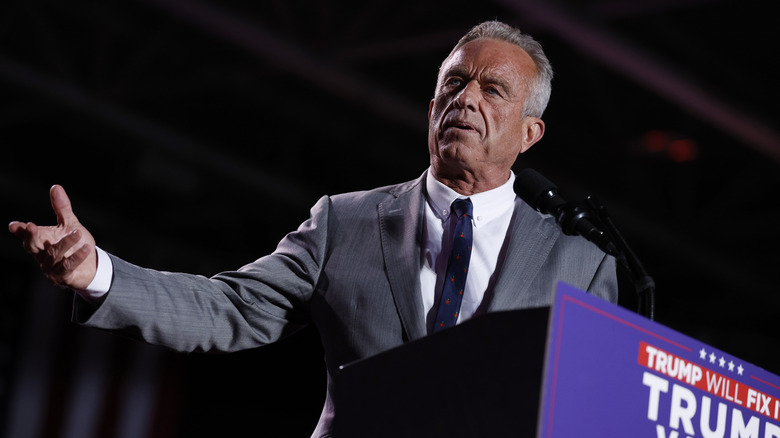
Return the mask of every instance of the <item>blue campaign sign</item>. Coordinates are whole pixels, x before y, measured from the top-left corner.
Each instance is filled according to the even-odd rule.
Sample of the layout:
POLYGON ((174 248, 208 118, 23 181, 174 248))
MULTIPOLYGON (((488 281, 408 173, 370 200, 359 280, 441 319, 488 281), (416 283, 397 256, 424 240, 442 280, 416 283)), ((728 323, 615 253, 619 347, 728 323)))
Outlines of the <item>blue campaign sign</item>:
POLYGON ((758 367, 629 311, 562 283, 558 287, 550 321, 538 432, 538 438, 604 437, 635 436, 665 438, 701 437, 780 438, 780 378, 758 367))

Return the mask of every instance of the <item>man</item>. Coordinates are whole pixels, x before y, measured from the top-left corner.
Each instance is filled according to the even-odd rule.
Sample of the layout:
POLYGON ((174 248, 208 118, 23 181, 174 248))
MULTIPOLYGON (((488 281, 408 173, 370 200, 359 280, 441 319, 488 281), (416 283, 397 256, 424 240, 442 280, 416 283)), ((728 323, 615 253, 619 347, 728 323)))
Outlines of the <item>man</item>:
POLYGON ((545 129, 541 117, 550 95, 551 68, 539 44, 504 23, 486 22, 468 32, 441 65, 434 97, 429 106, 429 137, 430 168, 417 180, 369 191, 322 197, 312 209, 310 218, 281 241, 274 252, 234 272, 221 273, 211 278, 159 272, 136 267, 97 248, 91 234, 79 223, 61 186, 51 188, 52 205, 59 219, 56 227, 12 222, 9 227, 38 260, 50 281, 77 290, 73 318, 78 323, 131 334, 148 342, 183 351, 234 351, 268 344, 313 322, 321 334, 329 377, 326 404, 314 436, 327 436, 338 402, 333 395, 338 382, 334 371, 342 364, 378 353, 452 324, 487 312, 550 305, 554 284, 561 280, 615 302, 618 296, 614 260, 582 238, 563 235, 551 217, 539 214, 514 195, 511 167, 518 156, 542 138, 545 129), (465 248, 469 261, 457 276, 466 286, 446 293, 456 276, 447 274, 451 248, 465 248), (437 313, 450 305, 450 292, 458 303, 453 311, 437 313), (459 198, 458 205, 471 211, 452 213, 451 203, 459 198), (468 242, 457 240, 468 234, 468 242))

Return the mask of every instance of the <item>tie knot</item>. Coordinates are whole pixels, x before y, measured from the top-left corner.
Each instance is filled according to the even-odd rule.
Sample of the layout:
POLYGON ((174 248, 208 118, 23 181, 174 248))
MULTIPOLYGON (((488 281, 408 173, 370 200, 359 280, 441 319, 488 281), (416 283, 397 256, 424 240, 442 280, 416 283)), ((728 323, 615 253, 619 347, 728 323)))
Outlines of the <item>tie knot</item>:
POLYGON ((458 217, 468 216, 472 217, 472 204, 469 198, 463 199, 456 199, 452 204, 452 208, 457 216, 458 217))

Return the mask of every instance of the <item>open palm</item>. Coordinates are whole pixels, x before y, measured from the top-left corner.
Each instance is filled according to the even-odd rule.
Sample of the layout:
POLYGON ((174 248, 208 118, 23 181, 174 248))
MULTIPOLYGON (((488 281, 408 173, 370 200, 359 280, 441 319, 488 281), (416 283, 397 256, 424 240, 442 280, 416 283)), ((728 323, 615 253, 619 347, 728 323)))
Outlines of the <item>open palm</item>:
POLYGON ((76 289, 85 289, 95 276, 97 263, 94 238, 86 228, 82 226, 73 212, 70 201, 64 189, 58 185, 54 185, 50 191, 51 205, 57 217, 57 226, 38 226, 31 222, 24 223, 16 221, 9 223, 9 230, 21 239, 25 249, 33 255, 39 263, 45 275, 55 284, 76 289))

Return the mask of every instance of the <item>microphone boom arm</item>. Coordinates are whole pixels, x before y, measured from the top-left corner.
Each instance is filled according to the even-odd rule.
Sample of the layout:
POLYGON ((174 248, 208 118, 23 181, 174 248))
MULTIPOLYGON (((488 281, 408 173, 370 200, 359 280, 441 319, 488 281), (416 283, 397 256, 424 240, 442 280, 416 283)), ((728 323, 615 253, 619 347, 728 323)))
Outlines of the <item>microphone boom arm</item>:
POLYGON ((638 295, 638 313, 654 321, 655 316, 655 283, 631 248, 621 234, 608 214, 603 204, 593 196, 587 196, 584 204, 589 212, 593 213, 603 227, 606 234, 617 249, 616 259, 628 272, 632 283, 638 295))

